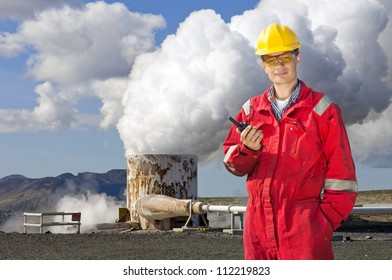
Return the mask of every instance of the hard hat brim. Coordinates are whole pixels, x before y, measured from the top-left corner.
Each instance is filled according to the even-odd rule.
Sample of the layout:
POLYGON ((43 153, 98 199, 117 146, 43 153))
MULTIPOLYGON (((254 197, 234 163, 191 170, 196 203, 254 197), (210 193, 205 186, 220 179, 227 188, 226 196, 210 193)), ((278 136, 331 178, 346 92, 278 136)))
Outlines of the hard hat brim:
POLYGON ((282 47, 263 49, 256 49, 255 54, 256 52, 256 55, 262 56, 275 53, 286 52, 295 50, 300 48, 301 46, 299 42, 298 43, 287 47, 282 47))

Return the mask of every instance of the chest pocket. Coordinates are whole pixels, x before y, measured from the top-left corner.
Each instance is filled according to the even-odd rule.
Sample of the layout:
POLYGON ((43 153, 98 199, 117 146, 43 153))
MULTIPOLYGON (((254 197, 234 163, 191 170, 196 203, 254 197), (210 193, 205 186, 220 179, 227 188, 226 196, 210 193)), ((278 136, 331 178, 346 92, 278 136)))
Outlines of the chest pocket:
POLYGON ((283 146, 286 152, 292 155, 297 154, 298 150, 299 142, 301 138, 305 137, 305 131, 301 124, 297 121, 292 119, 287 119, 284 128, 284 133, 283 146))
POLYGON ((294 119, 286 119, 284 141, 286 145, 286 154, 290 154, 290 156, 300 161, 304 164, 313 162, 314 158, 319 156, 322 152, 322 146, 321 139, 318 133, 317 125, 314 119, 310 118, 304 120, 294 119))

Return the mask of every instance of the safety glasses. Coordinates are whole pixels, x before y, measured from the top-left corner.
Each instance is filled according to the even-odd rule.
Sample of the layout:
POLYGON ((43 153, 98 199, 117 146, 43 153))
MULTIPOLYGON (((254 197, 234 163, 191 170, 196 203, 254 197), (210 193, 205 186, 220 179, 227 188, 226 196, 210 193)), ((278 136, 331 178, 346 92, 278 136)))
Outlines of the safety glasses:
POLYGON ((263 56, 261 57, 264 64, 269 67, 273 67, 277 65, 278 63, 283 65, 291 62, 295 60, 296 54, 295 52, 288 52, 277 56, 263 56))

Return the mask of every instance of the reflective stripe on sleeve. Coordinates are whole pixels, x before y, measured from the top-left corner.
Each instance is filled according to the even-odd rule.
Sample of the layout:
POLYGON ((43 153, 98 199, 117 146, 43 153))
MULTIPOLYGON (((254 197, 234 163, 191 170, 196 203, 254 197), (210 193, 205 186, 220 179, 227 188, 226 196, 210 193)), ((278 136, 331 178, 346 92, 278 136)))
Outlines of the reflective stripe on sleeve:
POLYGON ((231 146, 228 150, 225 156, 223 161, 224 161, 225 166, 234 174, 240 176, 242 176, 245 175, 235 170, 228 161, 229 158, 233 152, 234 151, 238 148, 238 143, 237 145, 231 146))
POLYGON ((246 116, 248 116, 251 112, 251 102, 249 99, 248 101, 244 103, 242 107, 244 111, 246 116))
POLYGON ((330 100, 325 94, 319 101, 315 107, 314 106, 314 111, 320 116, 322 115, 332 102, 330 100))
POLYGON ((356 181, 345 180, 331 179, 327 179, 325 180, 324 189, 327 190, 345 191, 352 192, 358 192, 358 188, 357 183, 356 181))

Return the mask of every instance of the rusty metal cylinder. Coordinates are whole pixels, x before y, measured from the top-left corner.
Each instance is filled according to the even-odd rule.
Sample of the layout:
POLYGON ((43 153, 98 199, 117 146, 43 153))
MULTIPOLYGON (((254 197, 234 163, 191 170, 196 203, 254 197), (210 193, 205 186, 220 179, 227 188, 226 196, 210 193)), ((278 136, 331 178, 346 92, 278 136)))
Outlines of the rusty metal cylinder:
POLYGON ((130 211, 131 223, 136 214, 135 204, 138 199, 147 195, 154 194, 164 195, 175 198, 182 199, 197 199, 197 156, 193 155, 187 155, 147 154, 127 155, 127 207, 130 211))

